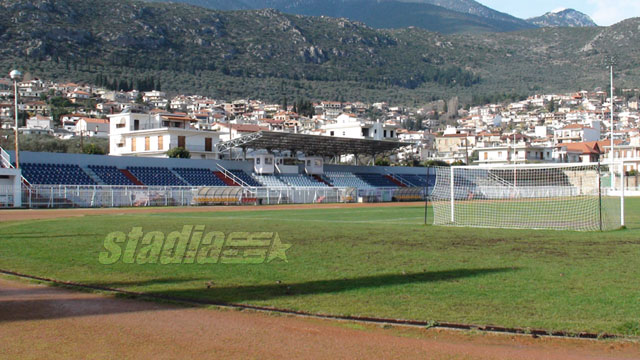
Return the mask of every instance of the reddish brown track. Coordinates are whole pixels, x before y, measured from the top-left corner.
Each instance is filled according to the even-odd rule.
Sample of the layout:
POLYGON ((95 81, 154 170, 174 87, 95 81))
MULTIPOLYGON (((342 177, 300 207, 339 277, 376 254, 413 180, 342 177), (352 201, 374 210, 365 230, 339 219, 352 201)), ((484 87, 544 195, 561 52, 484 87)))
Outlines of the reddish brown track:
POLYGON ((640 356, 640 346, 630 343, 541 338, 535 339, 529 336, 503 336, 439 330, 398 327, 386 328, 342 322, 284 316, 277 317, 259 313, 208 309, 144 302, 9 281, 0 277, 0 358, 46 358, 50 359, 71 358, 150 358, 165 359, 202 357, 206 358, 317 359, 384 358, 474 359, 631 359, 640 356))
POLYGON ((13 221, 46 219, 63 218, 96 215, 123 214, 173 213, 206 212, 224 212, 247 211, 271 211, 278 210, 332 208, 351 208, 384 207, 409 206, 425 203, 398 202, 393 203, 359 203, 337 204, 305 204, 283 205, 255 206, 256 205, 236 206, 214 206, 192 207, 150 207, 128 208, 101 208, 79 209, 43 209, 21 210, 0 210, 0 221, 13 221))

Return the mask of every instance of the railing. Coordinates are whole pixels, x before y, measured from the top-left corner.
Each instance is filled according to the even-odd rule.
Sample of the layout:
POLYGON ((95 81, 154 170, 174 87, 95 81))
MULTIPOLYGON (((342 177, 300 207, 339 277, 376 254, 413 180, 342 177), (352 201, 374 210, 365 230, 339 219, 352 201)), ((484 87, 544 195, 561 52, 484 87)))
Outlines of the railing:
MULTIPOLYGON (((15 168, 12 163, 11 163, 9 154, 2 148, 0 146, 0 163, 4 168, 13 169, 15 168)), ((23 176, 21 174, 21 180, 24 185, 28 187, 32 186, 31 185, 29 181, 23 176)))
POLYGON ((392 172, 386 171, 385 170, 386 175, 390 176, 392 178, 396 181, 402 184, 407 187, 415 187, 415 185, 411 184, 408 182, 396 176, 392 172))
POLYGON ((222 174, 230 178, 235 182, 238 184, 240 184, 243 188, 247 189, 251 189, 252 187, 244 181, 231 172, 229 171, 221 165, 220 164, 216 164, 218 169, 219 169, 222 174))
POLYGON ((86 186, 56 185, 33 185, 29 188, 23 186, 23 206, 30 208, 62 208, 77 207, 81 208, 104 207, 137 207, 160 206, 189 206, 223 204, 253 204, 257 205, 278 204, 344 203, 357 201, 358 197, 357 190, 353 188, 338 188, 322 187, 316 188, 294 187, 271 188, 265 187, 242 188, 225 186, 221 187, 164 187, 96 185, 86 186))
POLYGON ((194 192, 198 189, 193 187, 113 186, 104 185, 86 186, 62 185, 33 185, 23 188, 23 206, 31 208, 51 208, 74 207, 88 208, 93 207, 126 207, 149 206, 190 206, 194 192))
POLYGON ((7 168, 14 168, 13 164, 11 163, 9 154, 3 149, 0 146, 0 153, 1 163, 2 167, 7 168))
POLYGON ((493 173, 490 169, 487 174, 489 179, 498 183, 501 185, 508 187, 512 187, 515 185, 493 173))
POLYGON ((4 185, 0 185, 0 208, 5 208, 14 207, 14 190, 13 186, 4 185))

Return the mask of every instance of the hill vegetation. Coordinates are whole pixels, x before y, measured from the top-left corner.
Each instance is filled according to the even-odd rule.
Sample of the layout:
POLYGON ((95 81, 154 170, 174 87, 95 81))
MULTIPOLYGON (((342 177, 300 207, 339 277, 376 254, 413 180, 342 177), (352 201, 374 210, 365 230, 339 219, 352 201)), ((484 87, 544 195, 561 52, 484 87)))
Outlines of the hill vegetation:
POLYGON ((438 98, 460 96, 463 102, 478 96, 521 94, 544 91, 568 91, 608 86, 608 77, 602 62, 606 55, 616 55, 618 59, 616 82, 621 87, 634 87, 640 77, 640 69, 634 61, 640 54, 639 19, 628 20, 608 28, 548 28, 505 33, 443 35, 416 28, 389 30, 376 30, 361 23, 342 19, 284 14, 274 10, 216 11, 185 5, 139 2, 127 0, 103 0, 100 6, 111 9, 96 16, 96 3, 86 0, 32 0, 20 1, 0 0, 0 67, 6 74, 14 66, 41 78, 95 83, 98 78, 103 84, 137 84, 142 79, 153 79, 153 85, 171 93, 195 93, 226 99, 250 97, 278 101, 284 97, 316 100, 387 101, 399 104, 419 104, 438 98))
MULTIPOLYGON (((533 28, 537 26, 523 20, 488 8, 472 0, 383 0, 300 0, 296 1, 284 0, 247 0, 232 2, 225 0, 170 0, 174 2, 180 2, 217 10, 228 10, 261 9, 272 8, 290 14, 313 16, 326 16, 338 18, 345 18, 363 22, 371 27, 392 29, 413 26, 446 34, 468 32, 494 32, 509 31, 533 28)), ((157 2, 167 2, 167 0, 149 0, 157 2)))

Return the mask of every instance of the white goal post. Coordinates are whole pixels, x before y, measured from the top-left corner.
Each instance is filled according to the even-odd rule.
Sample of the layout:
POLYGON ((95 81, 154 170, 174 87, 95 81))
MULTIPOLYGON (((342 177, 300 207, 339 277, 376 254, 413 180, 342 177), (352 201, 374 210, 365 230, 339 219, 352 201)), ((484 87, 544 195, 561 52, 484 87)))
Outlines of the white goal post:
MULTIPOLYGON (((545 229, 587 231, 600 231, 617 229, 625 225, 622 210, 624 203, 624 191, 615 191, 609 166, 604 164, 591 163, 569 164, 553 164, 494 165, 436 167, 436 184, 430 196, 434 211, 433 224, 453 226, 528 229, 545 229)), ((615 171, 621 173, 624 166, 614 166, 615 171)))

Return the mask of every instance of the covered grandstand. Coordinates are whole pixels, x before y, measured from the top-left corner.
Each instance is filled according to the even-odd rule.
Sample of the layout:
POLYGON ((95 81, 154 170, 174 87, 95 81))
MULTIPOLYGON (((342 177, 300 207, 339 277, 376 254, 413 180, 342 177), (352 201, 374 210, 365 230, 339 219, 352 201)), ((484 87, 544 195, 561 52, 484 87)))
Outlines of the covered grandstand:
MULTIPOLYGON (((221 145, 273 151, 284 150, 296 154, 293 160, 298 160, 295 165, 275 166, 275 171, 268 174, 257 168, 253 160, 175 159, 52 153, 20 152, 24 183, 24 207, 61 207, 134 206, 167 205, 254 204, 417 200, 424 196, 423 189, 428 180, 425 168, 362 166, 339 165, 322 163, 320 172, 310 172, 304 161, 297 159, 298 154, 326 157, 343 154, 382 154, 407 144, 395 142, 267 132, 259 132, 247 136, 241 141, 221 145)), ((7 165, 14 157, 12 152, 6 152, 8 158, 7 165)))

